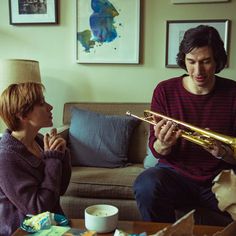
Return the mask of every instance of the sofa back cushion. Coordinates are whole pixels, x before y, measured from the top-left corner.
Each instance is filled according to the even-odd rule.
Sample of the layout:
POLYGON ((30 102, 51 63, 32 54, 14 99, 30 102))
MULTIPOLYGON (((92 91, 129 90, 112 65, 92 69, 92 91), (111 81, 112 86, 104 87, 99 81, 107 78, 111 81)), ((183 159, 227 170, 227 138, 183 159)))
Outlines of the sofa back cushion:
MULTIPOLYGON (((71 111, 73 106, 78 108, 96 112, 107 115, 121 115, 121 116, 125 115, 128 110, 132 113, 139 116, 143 116, 143 111, 150 108, 150 103, 65 103, 64 107, 63 120, 63 125, 69 125, 71 122, 71 118, 72 114, 71 111)), ((144 159, 147 155, 147 144, 149 129, 149 124, 145 122, 140 122, 138 126, 134 130, 131 137, 130 144, 128 151, 128 162, 135 163, 142 163, 144 159)))
POLYGON ((125 167, 128 163, 128 149, 130 145, 131 136, 135 127, 141 122, 139 120, 129 116, 110 115, 106 115, 99 113, 78 108, 72 108, 72 115, 71 124, 69 130, 69 146, 71 151, 72 161, 72 165, 99 167, 106 167, 110 168, 119 167, 125 167))

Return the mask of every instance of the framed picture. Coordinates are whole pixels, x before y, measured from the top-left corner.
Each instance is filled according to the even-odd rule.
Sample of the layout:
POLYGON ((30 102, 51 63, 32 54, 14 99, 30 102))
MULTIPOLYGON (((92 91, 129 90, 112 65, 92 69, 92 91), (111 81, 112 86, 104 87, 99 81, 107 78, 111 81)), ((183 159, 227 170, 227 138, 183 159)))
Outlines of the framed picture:
POLYGON ((229 2, 229 0, 171 0, 172 3, 175 4, 191 3, 212 3, 225 2, 229 2))
POLYGON ((122 63, 139 64, 140 21, 140 0, 84 0, 76 0, 76 56, 77 63, 122 63))
POLYGON ((167 21, 166 24, 166 53, 165 66, 168 67, 178 67, 176 60, 177 54, 179 50, 179 45, 183 38, 185 31, 191 28, 193 28, 201 24, 206 25, 212 26, 217 29, 224 43, 224 47, 228 55, 228 45, 229 25, 230 21, 225 19, 223 20, 193 20, 189 21, 187 20, 171 21, 167 21))
POLYGON ((10 23, 11 25, 30 24, 57 24, 58 22, 58 0, 9 0, 10 23))

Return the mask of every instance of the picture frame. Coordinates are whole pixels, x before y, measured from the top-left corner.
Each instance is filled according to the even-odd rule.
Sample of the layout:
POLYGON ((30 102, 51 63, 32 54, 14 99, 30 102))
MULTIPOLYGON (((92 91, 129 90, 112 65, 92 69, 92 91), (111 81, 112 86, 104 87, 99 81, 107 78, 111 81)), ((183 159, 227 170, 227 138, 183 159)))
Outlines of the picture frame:
POLYGON ((58 24, 58 0, 9 0, 9 8, 10 24, 12 25, 45 24, 58 24))
POLYGON ((228 55, 228 50, 229 30, 230 20, 224 19, 216 19, 214 20, 174 20, 166 21, 166 45, 165 66, 168 68, 178 68, 178 66, 176 60, 177 54, 179 50, 179 45, 181 41, 186 30, 193 28, 201 24, 206 25, 212 26, 217 29, 224 43, 224 47, 228 55))
POLYGON ((225 2, 229 2, 229 0, 171 0, 171 3, 174 4, 178 4, 193 3, 218 3, 225 2))
POLYGON ((140 0, 111 0, 101 1, 99 5, 92 5, 92 0, 76 0, 76 63, 96 63, 131 64, 139 64, 140 24, 140 0))

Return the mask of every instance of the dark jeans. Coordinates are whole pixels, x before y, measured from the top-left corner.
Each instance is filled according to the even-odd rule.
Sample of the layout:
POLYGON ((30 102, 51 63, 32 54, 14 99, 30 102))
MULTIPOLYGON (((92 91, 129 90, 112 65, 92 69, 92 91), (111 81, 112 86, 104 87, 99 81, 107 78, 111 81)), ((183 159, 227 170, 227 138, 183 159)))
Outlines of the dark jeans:
POLYGON ((217 203, 218 204, 217 200, 211 190, 212 184, 210 181, 209 184, 201 185, 187 178, 180 175, 172 168, 163 164, 159 163, 154 167, 149 168, 140 174, 135 181, 133 188, 138 207, 142 217, 144 221, 170 222, 171 223, 176 221, 175 216, 175 209, 183 207, 193 206, 204 207, 223 213, 218 209, 217 203))

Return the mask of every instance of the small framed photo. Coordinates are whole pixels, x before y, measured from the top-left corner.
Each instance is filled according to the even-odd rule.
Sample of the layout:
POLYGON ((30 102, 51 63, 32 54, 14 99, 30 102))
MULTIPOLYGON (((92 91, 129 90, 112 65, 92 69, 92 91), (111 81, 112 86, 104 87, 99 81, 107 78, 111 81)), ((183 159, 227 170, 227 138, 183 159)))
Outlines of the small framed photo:
POLYGON ((58 24, 58 0, 9 0, 9 4, 10 22, 11 25, 30 24, 58 24))
POLYGON ((178 66, 176 60, 176 59, 179 49, 180 42, 182 41, 185 31, 191 28, 193 28, 201 24, 204 25, 208 25, 213 27, 216 28, 220 35, 224 43, 224 45, 227 55, 228 53, 228 45, 229 31, 229 27, 230 21, 225 19, 221 19, 223 20, 193 20, 187 21, 189 20, 166 21, 166 51, 165 66, 171 68, 177 68, 178 66))

